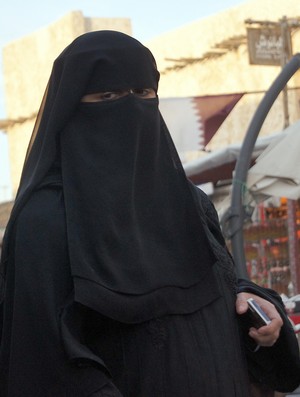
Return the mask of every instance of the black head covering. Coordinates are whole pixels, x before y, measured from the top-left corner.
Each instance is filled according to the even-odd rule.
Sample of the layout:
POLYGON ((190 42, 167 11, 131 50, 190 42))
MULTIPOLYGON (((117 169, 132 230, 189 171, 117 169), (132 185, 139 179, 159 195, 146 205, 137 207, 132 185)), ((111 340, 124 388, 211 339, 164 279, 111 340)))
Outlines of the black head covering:
POLYGON ((157 90, 159 75, 152 53, 138 41, 122 33, 111 31, 99 31, 82 35, 69 45, 56 60, 52 72, 30 145, 11 222, 13 221, 33 190, 40 184, 56 158, 60 159, 68 233, 67 237, 72 275, 76 285, 77 281, 93 283, 93 287, 124 294, 137 295, 147 294, 166 287, 188 288, 202 282, 216 260, 201 222, 200 208, 196 205, 172 140, 158 109, 158 98, 142 99, 130 94, 114 101, 86 103, 80 101, 85 94, 103 91, 149 88, 157 90))

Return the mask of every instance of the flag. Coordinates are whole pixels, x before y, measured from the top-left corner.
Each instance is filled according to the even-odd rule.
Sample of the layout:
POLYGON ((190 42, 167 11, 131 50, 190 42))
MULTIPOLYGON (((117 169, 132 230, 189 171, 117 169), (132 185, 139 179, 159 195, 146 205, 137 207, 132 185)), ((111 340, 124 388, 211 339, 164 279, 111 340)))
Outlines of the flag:
POLYGON ((201 96, 195 97, 165 98, 161 98, 159 102, 159 108, 172 136, 175 145, 180 155, 182 155, 186 152, 192 151, 203 150, 212 138, 231 111, 244 94, 226 94, 224 95, 201 96))

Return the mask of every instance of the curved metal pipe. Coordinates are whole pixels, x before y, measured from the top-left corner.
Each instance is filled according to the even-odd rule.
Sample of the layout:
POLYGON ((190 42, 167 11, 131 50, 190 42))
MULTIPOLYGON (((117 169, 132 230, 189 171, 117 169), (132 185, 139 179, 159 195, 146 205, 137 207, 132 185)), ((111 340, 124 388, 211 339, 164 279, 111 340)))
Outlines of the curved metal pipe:
POLYGON ((245 136, 235 169, 234 174, 232 190, 231 205, 227 219, 229 223, 228 232, 231 240, 233 257, 236 264, 236 269, 238 277, 248 279, 244 249, 243 226, 244 221, 243 192, 247 179, 247 175, 251 162, 251 158, 256 140, 262 125, 269 111, 279 94, 284 88, 290 79, 300 67, 300 53, 293 55, 290 61, 286 64, 265 95, 259 105, 253 117, 245 136))

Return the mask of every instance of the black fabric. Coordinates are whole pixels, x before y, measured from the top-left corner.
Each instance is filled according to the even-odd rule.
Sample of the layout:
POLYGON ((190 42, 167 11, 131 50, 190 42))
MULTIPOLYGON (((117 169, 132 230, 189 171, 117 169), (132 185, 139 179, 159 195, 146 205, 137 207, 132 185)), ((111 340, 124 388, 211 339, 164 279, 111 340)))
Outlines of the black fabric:
POLYGON ((107 383, 107 384, 97 391, 92 393, 89 397, 122 397, 121 393, 119 391, 112 382, 107 383))
POLYGON ((82 103, 78 108, 76 113, 61 135, 62 171, 67 217, 69 248, 73 277, 88 280, 110 290, 139 295, 164 287, 180 287, 185 288, 200 282, 210 270, 215 258, 211 251, 185 177, 177 159, 170 149, 165 137, 168 133, 161 121, 157 99, 145 100, 129 95, 115 101, 95 103, 82 103))
MULTIPOLYGON (((219 259, 214 266, 215 279, 218 283, 219 297, 193 313, 166 315, 136 324, 125 324, 108 318, 75 302, 73 298, 73 286, 68 256, 63 196, 61 182, 55 175, 49 175, 39 190, 34 193, 20 214, 13 230, 12 252, 7 269, 5 300, 1 304, 3 335, 1 341, 0 368, 0 395, 4 397, 77 397, 106 394, 116 397, 119 393, 112 384, 107 383, 111 377, 124 396, 137 397, 153 396, 153 389, 171 397, 177 397, 248 396, 248 383, 246 365, 236 320, 235 307, 235 288, 232 261, 222 243, 214 209, 205 195, 197 188, 193 188, 201 209, 203 223, 215 252, 219 259), (22 248, 29 244, 28 223, 36 232, 36 238, 29 251, 22 248)), ((248 282, 240 280, 239 291, 244 287, 248 282)), ((273 353, 273 360, 282 359, 273 353)), ((284 375, 280 380, 286 385, 284 375)), ((293 385, 298 377, 294 374, 293 385)), ((260 367, 255 364, 257 373, 260 367)))
POLYGON ((234 296, 229 298, 228 286, 224 286, 224 296, 194 313, 185 315, 170 315, 155 319, 139 324, 124 324, 99 316, 97 312, 86 311, 86 320, 89 345, 92 349, 102 356, 111 372, 115 383, 124 396, 147 397, 157 396, 174 397, 249 397, 249 390, 246 367, 239 341, 238 331, 235 321, 234 296), (219 324, 226 324, 225 328, 219 324))
MULTIPOLYGON (((7 267, 6 290, 5 299, 1 307, 4 311, 3 334, 1 342, 0 369, 0 395, 7 397, 77 397, 109 393, 117 397, 119 392, 108 382, 111 378, 123 396, 142 397, 161 395, 176 397, 213 397, 219 397, 221 389, 224 396, 247 396, 248 385, 247 374, 235 316, 235 291, 224 275, 229 270, 218 261, 214 267, 214 278, 219 290, 218 298, 203 305, 192 313, 184 314, 165 314, 158 318, 131 324, 113 320, 75 302, 73 294, 73 286, 68 255, 63 195, 59 179, 50 174, 40 188, 34 192, 22 210, 13 230, 12 253, 7 267), (30 243, 30 249, 23 250, 30 242, 28 223, 36 232, 35 241, 30 243), (224 362, 233 369, 230 376, 224 370, 224 362), (182 394, 187 389, 189 394, 182 394)), ((158 300, 164 305, 163 294, 158 300)), ((125 298, 119 295, 119 304, 125 298)), ((221 247, 216 245, 217 250, 222 251, 221 247)))
POLYGON ((48 183, 44 182, 43 187, 33 193, 21 212, 12 232, 5 284, 4 299, 0 304, 1 338, 0 361, 0 397, 80 397, 87 396, 108 382, 108 376, 102 364, 101 358, 95 356, 87 347, 80 344, 80 329, 77 317, 72 320, 76 325, 71 331, 78 336, 72 350, 76 351, 77 360, 67 359, 67 338, 63 339, 61 332, 62 315, 73 293, 73 285, 70 270, 66 238, 66 224, 62 190, 59 180, 53 175, 49 175, 48 183))
POLYGON ((64 50, 55 62, 39 117, 40 121, 36 129, 24 168, 20 186, 4 241, 3 261, 5 265, 10 230, 21 208, 25 204, 34 188, 41 182, 60 151, 61 168, 66 214, 68 245, 72 276, 75 281, 75 295, 78 302, 85 300, 76 284, 94 283, 99 289, 137 295, 146 294, 164 287, 187 288, 202 282, 202 289, 215 298, 218 292, 209 287, 204 280, 211 270, 216 259, 204 232, 198 209, 194 201, 178 156, 164 122, 159 112, 157 99, 145 100, 128 95, 115 101, 100 103, 81 103, 80 98, 88 92, 107 89, 150 88, 157 89, 159 76, 154 59, 149 50, 136 40, 122 33, 109 31, 91 32, 78 38, 64 50))

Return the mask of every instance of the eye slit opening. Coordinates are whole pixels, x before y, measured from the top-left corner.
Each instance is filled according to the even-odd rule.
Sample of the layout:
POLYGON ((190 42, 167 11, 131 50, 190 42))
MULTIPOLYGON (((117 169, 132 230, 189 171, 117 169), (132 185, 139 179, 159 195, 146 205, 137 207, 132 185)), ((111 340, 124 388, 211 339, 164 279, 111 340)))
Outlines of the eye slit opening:
POLYGON ((135 88, 137 89, 132 89, 132 93, 136 96, 140 98, 146 99, 155 98, 156 96, 156 92, 154 89, 150 88, 135 88))
POLYGON ((156 96, 156 92, 154 89, 150 88, 138 88, 140 89, 121 90, 107 91, 89 94, 85 95, 81 98, 81 102, 89 103, 111 101, 116 100, 127 95, 132 94, 137 97, 141 99, 148 99, 155 98, 156 96))
POLYGON ((117 90, 115 91, 109 91, 101 92, 90 94, 85 95, 81 98, 81 102, 100 102, 111 101, 116 100, 128 94, 128 91, 117 90))

